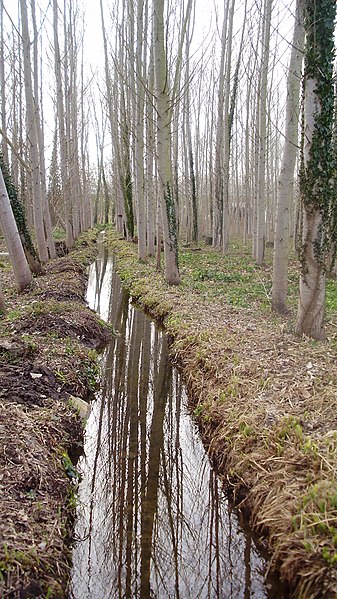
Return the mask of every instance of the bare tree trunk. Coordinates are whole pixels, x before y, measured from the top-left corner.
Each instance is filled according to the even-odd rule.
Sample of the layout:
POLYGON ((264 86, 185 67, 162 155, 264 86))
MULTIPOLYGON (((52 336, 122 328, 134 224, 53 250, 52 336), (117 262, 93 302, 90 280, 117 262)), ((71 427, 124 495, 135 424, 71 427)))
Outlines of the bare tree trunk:
POLYGON ((36 123, 36 107, 33 96, 31 60, 30 59, 30 42, 28 24, 27 6, 25 0, 20 0, 21 15, 22 23, 22 33, 24 68, 27 120, 27 130, 29 145, 32 173, 33 183, 34 221, 37 244, 41 262, 48 262, 48 254, 44 231, 43 212, 43 206, 39 152, 38 139, 36 123))
POLYGON ((146 152, 147 156, 147 169, 146 173, 147 177, 146 185, 147 191, 147 251, 149 256, 154 256, 155 252, 155 245, 154 241, 155 235, 155 229, 156 209, 154 193, 154 173, 155 151, 154 114, 153 98, 154 86, 154 75, 153 52, 153 46, 151 50, 148 80, 148 92, 146 98, 146 117, 147 121, 146 128, 147 148, 146 152))
POLYGON ((138 209, 137 217, 138 235, 138 257, 141 262, 147 260, 146 232, 146 225, 147 221, 144 188, 144 128, 145 84, 145 68, 143 50, 144 26, 144 0, 137 0, 137 21, 136 76, 136 124, 135 147, 136 177, 137 207, 138 209))
POLYGON ((264 15, 264 24, 263 47, 262 52, 260 97, 259 132, 260 151, 259 152, 258 179, 257 218, 256 259, 257 264, 261 265, 264 261, 265 239, 265 233, 266 225, 265 218, 266 196, 265 188, 266 186, 266 159, 267 155, 266 146, 266 141, 267 131, 266 127, 267 111, 267 93, 268 75, 269 53, 272 0, 265 0, 264 15))
POLYGON ((2 289, 1 282, 0 283, 0 311, 3 315, 6 311, 5 300, 2 289))
POLYGON ((215 178, 214 187, 215 199, 213 207, 213 221, 212 225, 213 231, 212 235, 213 239, 213 246, 220 247, 222 242, 223 202, 223 164, 224 142, 224 111, 225 93, 224 89, 225 75, 225 67, 226 43, 228 20, 229 0, 225 0, 224 15, 221 39, 221 53, 219 70, 218 93, 217 118, 216 129, 215 160, 215 178))
POLYGON ((1 100, 1 127, 3 134, 1 145, 4 159, 7 165, 9 163, 7 142, 6 140, 7 130, 6 107, 6 101, 5 84, 6 80, 5 71, 4 43, 4 36, 3 17, 4 9, 3 0, 0 0, 0 78, 1 100))
MULTIPOLYGON (((189 67, 190 55, 190 44, 192 36, 188 30, 186 41, 186 66, 185 89, 185 112, 184 110, 185 122, 186 138, 188 158, 189 174, 189 185, 188 194, 191 198, 191 209, 192 214, 191 231, 192 233, 191 238, 194 243, 197 243, 198 239, 198 203, 196 183, 196 177, 193 151, 191 125, 190 84, 190 71, 189 67)), ((189 203, 189 198, 186 196, 186 209, 189 203)))
POLYGON ((315 252, 315 244, 320 235, 320 229, 322 225, 322 217, 319 210, 311 211, 304 209, 303 214, 303 223, 302 236, 305 246, 305 254, 306 272, 300 275, 299 300, 296 327, 297 334, 305 334, 316 339, 324 339, 323 327, 325 308, 325 297, 326 277, 324 265, 318 261, 315 252))
POLYGON ((54 44, 55 75, 56 83, 56 95, 57 117, 60 150, 61 166, 62 191, 66 230, 66 246, 70 249, 73 245, 74 241, 71 218, 71 208, 68 196, 69 190, 68 164, 65 125, 64 98, 64 92, 62 79, 61 58, 59 45, 58 26, 58 0, 53 0, 53 22, 54 44))
POLYGON ((228 27, 227 44, 226 61, 224 85, 225 89, 224 112, 223 150, 222 176, 223 178, 222 186, 223 192, 222 203, 222 240, 221 244, 223 253, 226 253, 228 249, 229 239, 229 177, 230 155, 230 138, 229 117, 230 95, 231 68, 232 52, 233 25, 235 2, 235 0, 231 0, 228 16, 228 27))
POLYGON ((272 309, 281 313, 286 311, 286 303, 288 283, 288 255, 289 233, 289 206, 293 197, 294 173, 296 158, 298 151, 299 98, 302 63, 303 59, 304 30, 300 5, 302 0, 297 0, 294 30, 287 85, 286 116, 286 125, 282 164, 278 187, 277 207, 276 214, 274 245, 273 272, 272 309))
POLYGON ((17 286, 18 291, 21 292, 30 284, 32 277, 21 242, 19 233, 11 207, 10 202, 6 188, 4 178, 0 168, 0 223, 7 247, 17 286))
POLYGON ((179 284, 180 280, 178 265, 178 255, 177 226, 173 193, 173 183, 171 157, 171 110, 168 83, 167 64, 165 48, 164 7, 164 0, 154 0, 153 12, 154 24, 153 28, 154 42, 155 76, 156 90, 155 89, 157 112, 157 140, 158 170, 161 190, 160 192, 161 212, 164 242, 165 272, 165 278, 168 284, 179 284))
POLYGON ((235 4, 235 0, 232 1, 229 13, 228 39, 227 44, 226 70, 225 81, 225 86, 226 90, 224 112, 225 116, 224 129, 224 154, 223 175, 224 179, 223 188, 223 210, 222 233, 222 250, 224 254, 228 251, 229 239, 229 220, 230 216, 229 197, 229 184, 230 164, 232 133, 235 108, 236 104, 239 73, 244 40, 247 6, 247 0, 245 1, 243 23, 241 34, 241 38, 238 57, 233 80, 233 85, 232 94, 230 97, 231 69, 232 46, 233 30, 233 24, 235 4))
POLYGON ((55 245, 52 233, 52 229, 49 205, 47 196, 45 159, 44 152, 45 152, 44 143, 43 130, 41 121, 42 101, 41 97, 41 109, 39 105, 39 77, 38 44, 38 32, 36 23, 35 4, 35 0, 31 0, 32 17, 34 38, 33 46, 34 80, 35 114, 35 120, 38 146, 39 150, 40 173, 41 181, 41 194, 43 210, 43 219, 45 236, 50 258, 55 258, 56 254, 55 245))

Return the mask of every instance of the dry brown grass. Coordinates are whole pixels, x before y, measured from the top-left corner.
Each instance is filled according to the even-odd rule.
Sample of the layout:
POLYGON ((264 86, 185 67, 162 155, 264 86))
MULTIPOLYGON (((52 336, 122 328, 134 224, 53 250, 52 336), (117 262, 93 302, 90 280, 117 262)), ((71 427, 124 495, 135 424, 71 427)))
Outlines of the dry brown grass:
POLYGON ((47 596, 65 597, 70 564, 69 533, 71 523, 68 503, 71 499, 71 491, 62 462, 62 457, 73 448, 75 442, 80 443, 83 431, 77 414, 62 401, 48 400, 43 407, 28 408, 6 400, 0 404, 0 454, 1 482, 0 522, 1 534, 4 544, 1 548, 1 570, 4 597, 43 597, 47 596))
POLYGON ((153 263, 141 265, 137 262, 136 247, 120 240, 111 232, 109 242, 118 255, 117 268, 136 301, 155 318, 163 322, 172 340, 171 355, 181 369, 190 393, 191 405, 209 454, 228 488, 249 514, 252 527, 267 539, 270 552, 270 567, 279 570, 282 578, 290 584, 294 596, 307 599, 337 597, 337 491, 336 478, 337 456, 337 330, 336 314, 327 325, 327 342, 319 343, 293 335, 288 317, 276 317, 269 311, 261 311, 254 306, 247 308, 234 307, 222 299, 200 293, 185 281, 180 288, 169 288, 164 282, 162 274, 155 271, 153 263))
POLYGON ((100 347, 112 334, 83 303, 86 284, 85 264, 92 260, 95 251, 93 243, 96 234, 82 238, 80 248, 70 255, 56 260, 47 265, 42 276, 35 278, 30 288, 18 297, 16 292, 10 266, 4 259, 1 265, 1 279, 6 301, 7 314, 0 322, 0 480, 1 490, 0 513, 0 597, 66 597, 70 566, 70 546, 74 509, 74 495, 76 476, 71 460, 77 458, 83 444, 83 427, 80 416, 68 400, 69 393, 85 397, 95 383, 97 368, 93 348, 100 347))

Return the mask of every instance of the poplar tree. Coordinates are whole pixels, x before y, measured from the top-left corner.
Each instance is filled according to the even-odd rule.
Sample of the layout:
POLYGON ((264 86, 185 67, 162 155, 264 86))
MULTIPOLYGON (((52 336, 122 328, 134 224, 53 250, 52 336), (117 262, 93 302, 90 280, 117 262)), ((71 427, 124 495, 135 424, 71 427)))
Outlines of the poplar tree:
POLYGON ((298 310, 296 328, 297 334, 305 334, 316 339, 324 338, 323 324, 324 320, 327 259, 336 234, 337 203, 336 157, 333 151, 333 127, 334 105, 333 67, 334 55, 334 31, 336 12, 336 0, 322 0, 318 1, 304 0, 304 24, 306 39, 304 58, 305 62, 303 99, 304 105, 302 136, 302 155, 300 177, 300 188, 302 212, 302 224, 300 254, 301 267, 298 310))
POLYGON ((4 181, 17 227, 24 251, 31 270, 31 271, 38 275, 41 271, 41 266, 38 255, 32 242, 30 234, 27 226, 24 208, 22 203, 19 198, 17 190, 14 184, 8 167, 4 160, 4 158, 0 150, 0 167, 3 175, 4 181))
POLYGON ((289 230, 289 211, 293 196, 295 163, 298 152, 299 106, 300 84, 303 59, 303 47, 304 39, 303 16, 301 12, 301 0, 297 0, 293 38, 287 83, 286 114, 286 123, 281 170, 278 183, 278 188, 275 229, 273 269, 272 309, 281 313, 286 311, 286 304, 288 281, 288 252, 289 230))
POLYGON ((164 0, 153 0, 153 34, 154 56, 155 90, 155 94, 157 117, 156 123, 157 129, 157 153, 160 194, 161 215, 163 232, 165 267, 165 279, 168 284, 179 284, 180 280, 178 264, 178 240, 176 210, 174 198, 172 164, 171 129, 174 103, 177 99, 180 82, 183 46, 186 38, 186 34, 191 14, 192 0, 187 3, 185 14, 183 14, 177 53, 176 63, 172 80, 173 80, 171 89, 168 68, 168 59, 166 49, 167 45, 166 32, 166 25, 164 21, 164 0))
POLYGON ((264 7, 264 26, 262 44, 261 69, 261 77, 259 89, 258 109, 259 111, 258 118, 259 144, 257 193, 256 216, 256 236, 255 257, 257 264, 261 265, 264 261, 265 245, 266 219, 266 172, 267 150, 267 100, 268 78, 270 47, 270 35, 272 8, 273 0, 265 0, 264 7))
POLYGON ((16 224, 5 183, 2 171, 0 168, 0 224, 2 229, 9 255, 15 278, 18 291, 21 292, 29 285, 32 279, 32 274, 29 268, 28 264, 22 245, 18 229, 16 224))
POLYGON ((45 235, 44 208, 46 208, 43 201, 41 179, 41 162, 40 158, 37 128, 37 100, 34 96, 33 90, 31 56, 31 43, 29 33, 27 7, 25 0, 20 0, 21 17, 22 25, 22 36, 24 71, 24 77, 26 104, 27 136, 29 144, 29 151, 31 166, 33 193, 34 223, 39 256, 42 262, 47 262, 49 258, 45 235))

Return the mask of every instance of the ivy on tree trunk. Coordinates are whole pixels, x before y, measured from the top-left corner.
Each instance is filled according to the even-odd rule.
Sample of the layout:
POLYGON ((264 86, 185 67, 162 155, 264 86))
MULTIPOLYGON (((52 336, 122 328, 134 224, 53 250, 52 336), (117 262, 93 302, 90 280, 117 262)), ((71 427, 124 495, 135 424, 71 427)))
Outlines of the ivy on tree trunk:
POLYGON ((2 152, 0 152, 0 167, 2 171, 6 188, 15 220, 21 240, 25 254, 31 270, 37 274, 41 271, 41 265, 36 251, 31 239, 30 233, 27 226, 23 204, 19 199, 17 190, 14 184, 8 167, 4 160, 2 152))
POLYGON ((333 67, 334 53, 334 29, 336 13, 336 0, 321 0, 317 3, 310 0, 304 0, 304 24, 306 36, 304 82, 303 92, 304 106, 302 134, 302 154, 300 176, 300 190, 303 215, 302 224, 300 253, 301 269, 299 303, 296 327, 296 332, 320 339, 324 337, 323 327, 325 303, 325 284, 327 259, 336 235, 336 158, 334 154, 332 141, 334 106, 333 67))

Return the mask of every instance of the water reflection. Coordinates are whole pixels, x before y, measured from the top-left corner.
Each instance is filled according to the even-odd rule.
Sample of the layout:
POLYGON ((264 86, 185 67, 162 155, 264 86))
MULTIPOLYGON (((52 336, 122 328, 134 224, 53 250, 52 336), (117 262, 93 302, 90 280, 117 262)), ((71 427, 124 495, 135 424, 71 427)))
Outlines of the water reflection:
POLYGON ((79 506, 76 533, 78 538, 73 555, 72 595, 75 599, 136 598, 243 598, 268 596, 263 580, 263 562, 257 553, 249 535, 243 533, 236 518, 229 510, 216 477, 210 467, 191 420, 185 412, 186 397, 178 372, 170 365, 166 336, 140 311, 133 308, 113 269, 112 259, 105 256, 91 268, 88 295, 91 304, 112 324, 118 333, 102 357, 102 391, 93 404, 87 425, 85 455, 80 465, 83 475, 79 493, 79 506))

